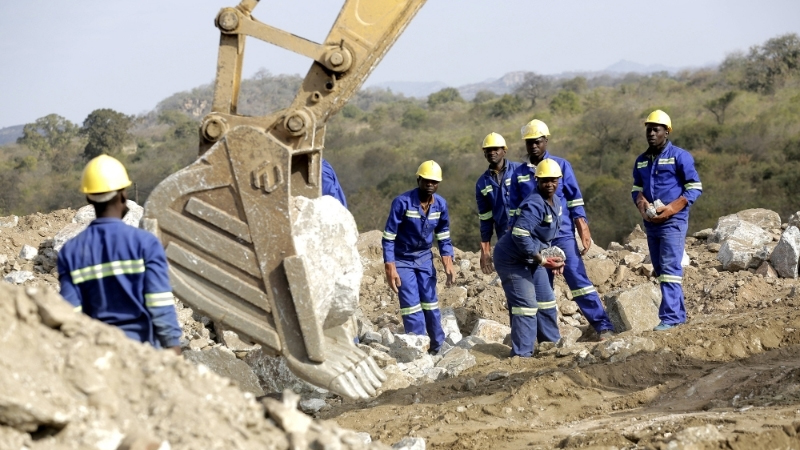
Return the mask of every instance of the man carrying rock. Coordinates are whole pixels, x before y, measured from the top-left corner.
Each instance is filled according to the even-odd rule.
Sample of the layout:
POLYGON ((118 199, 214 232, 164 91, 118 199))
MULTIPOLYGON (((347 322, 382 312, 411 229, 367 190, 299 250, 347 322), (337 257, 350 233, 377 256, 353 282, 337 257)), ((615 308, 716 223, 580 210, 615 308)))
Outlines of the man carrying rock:
POLYGON ((684 250, 690 207, 702 193, 702 184, 694 165, 693 157, 685 150, 675 146, 667 138, 672 129, 670 116, 660 110, 656 110, 648 116, 645 123, 648 149, 636 159, 633 169, 632 197, 644 221, 650 255, 655 273, 660 283, 662 298, 659 310, 660 323, 653 330, 658 331, 666 330, 686 322, 686 316, 682 286, 683 269, 681 263, 684 250))
POLYGON ((509 161, 505 158, 507 150, 506 142, 500 134, 492 132, 484 138, 482 145, 484 156, 489 164, 487 171, 483 173, 476 183, 476 199, 480 222, 481 246, 480 266, 483 274, 490 274, 495 271, 492 264, 491 247, 491 239, 494 231, 498 240, 507 232, 509 225, 509 190, 511 182, 511 175, 520 163, 509 161))
POLYGON ((86 194, 88 202, 94 206, 97 218, 82 232, 65 244, 58 256, 58 267, 61 295, 78 310, 95 319, 120 328, 128 337, 158 347, 171 348, 180 355, 180 339, 182 332, 178 323, 171 286, 169 281, 167 261, 162 246, 156 237, 148 232, 123 223, 122 219, 128 211, 126 188, 132 184, 123 165, 116 159, 102 154, 90 161, 84 169, 81 182, 81 192, 86 194))
MULTIPOLYGON (((582 195, 571 165, 567 160, 554 156, 547 152, 548 138, 550 134, 548 127, 544 122, 534 119, 523 127, 521 132, 529 158, 530 164, 521 164, 512 175, 509 204, 511 208, 512 222, 519 213, 518 207, 535 188, 535 166, 545 159, 552 159, 557 162, 563 175, 556 192, 562 203, 562 210, 569 212, 569 219, 563 219, 558 234, 550 245, 560 248, 565 254, 564 278, 571 291, 574 300, 587 320, 597 333, 601 341, 613 336, 614 328, 604 308, 600 298, 588 276, 581 256, 587 253, 592 244, 592 241, 583 205, 582 195), (575 237, 576 227, 584 248, 583 253, 579 251, 575 237)), ((539 303, 539 310, 556 307, 556 301, 550 303, 539 303)), ((554 280, 553 272, 548 271, 552 288, 554 280)))
POLYGON ((393 291, 398 294, 405 333, 421 335, 427 334, 430 338, 430 353, 437 354, 446 337, 442 328, 436 288, 436 276, 431 249, 435 235, 447 279, 446 283, 448 287, 453 284, 455 277, 453 266, 453 249, 450 238, 448 209, 445 200, 435 193, 442 178, 441 167, 433 160, 423 162, 416 171, 418 187, 402 194, 394 199, 382 238, 383 255, 387 282, 393 291))

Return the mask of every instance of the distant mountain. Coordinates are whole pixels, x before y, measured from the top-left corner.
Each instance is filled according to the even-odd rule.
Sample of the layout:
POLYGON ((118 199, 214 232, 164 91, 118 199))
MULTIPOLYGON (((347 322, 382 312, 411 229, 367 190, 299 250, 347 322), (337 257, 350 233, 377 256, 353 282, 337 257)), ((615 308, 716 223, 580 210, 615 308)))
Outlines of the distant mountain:
POLYGON ((441 81, 425 82, 388 81, 386 82, 376 83, 365 86, 366 89, 375 88, 392 90, 391 91, 396 94, 402 94, 407 97, 413 97, 424 98, 433 93, 449 86, 441 81))
POLYGON ((612 73, 635 73, 646 74, 658 72, 665 72, 674 73, 679 71, 679 69, 658 64, 651 65, 647 65, 625 60, 621 60, 604 69, 603 72, 612 73))
POLYGON ((514 90, 514 88, 522 82, 527 72, 523 71, 518 71, 514 72, 510 72, 497 79, 489 79, 482 82, 470 84, 458 87, 458 90, 465 99, 470 100, 479 92, 484 90, 493 92, 500 95, 510 93, 514 90))
POLYGON ((17 138, 22 137, 24 125, 18 125, 0 129, 0 145, 3 145, 11 143, 16 142, 17 138))

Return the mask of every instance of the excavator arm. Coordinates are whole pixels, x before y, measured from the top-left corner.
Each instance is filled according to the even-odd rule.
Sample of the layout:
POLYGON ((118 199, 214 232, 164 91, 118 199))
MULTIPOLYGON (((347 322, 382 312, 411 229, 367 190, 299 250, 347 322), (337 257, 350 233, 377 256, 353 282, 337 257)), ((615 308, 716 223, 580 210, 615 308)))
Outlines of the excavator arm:
POLYGON ((170 263, 170 274, 175 296, 222 325, 276 353, 282 354, 295 374, 309 382, 349 398, 366 398, 374 394, 386 377, 371 358, 355 346, 344 323, 327 321, 314 307, 307 256, 297 254, 292 237, 292 197, 315 198, 321 196, 321 161, 327 120, 347 103, 426 0, 347 0, 323 44, 318 44, 257 21, 251 15, 259 0, 242 0, 238 6, 222 9, 214 21, 221 33, 212 111, 201 121, 199 157, 194 163, 168 177, 153 190, 145 205, 144 225, 160 237, 170 263), (256 38, 312 58, 313 63, 290 107, 259 117, 239 116, 237 109, 246 37, 256 38))

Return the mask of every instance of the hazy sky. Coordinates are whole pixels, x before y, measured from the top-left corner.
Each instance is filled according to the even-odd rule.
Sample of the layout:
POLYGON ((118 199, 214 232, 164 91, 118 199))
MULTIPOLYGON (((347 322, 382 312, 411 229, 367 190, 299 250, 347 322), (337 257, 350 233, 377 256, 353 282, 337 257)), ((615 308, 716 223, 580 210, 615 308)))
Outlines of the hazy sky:
MULTIPOLYGON (((496 78, 510 71, 527 70, 550 74, 568 71, 601 70, 623 59, 639 63, 683 67, 718 63, 730 52, 749 48, 777 35, 789 32, 800 33, 800 0, 674 0, 662 3, 627 0, 588 1, 568 0, 429 0, 365 84, 389 81, 441 81, 454 86, 496 78)), ((0 11, 0 128, 25 123, 54 112, 80 124, 96 108, 111 108, 129 114, 143 113, 171 94, 213 81, 219 34, 212 21, 221 7, 234 6, 238 0, 142 0, 132 1, 84 0, 1 0, 0 11)), ((253 14, 261 21, 321 43, 343 2, 334 0, 263 0, 253 14)), ((254 39, 249 39, 245 59, 246 77, 263 67, 273 73, 305 73, 311 61, 254 39)))

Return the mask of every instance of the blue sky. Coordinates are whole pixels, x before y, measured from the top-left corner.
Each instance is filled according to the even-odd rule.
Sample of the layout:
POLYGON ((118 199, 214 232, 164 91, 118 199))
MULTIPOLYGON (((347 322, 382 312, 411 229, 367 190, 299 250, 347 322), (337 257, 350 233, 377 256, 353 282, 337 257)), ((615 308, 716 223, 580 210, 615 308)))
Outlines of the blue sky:
MULTIPOLYGON (((603 69, 623 59, 647 65, 660 64, 671 67, 696 67, 720 62, 730 51, 743 50, 784 32, 800 33, 800 0, 763 0, 759 2, 736 0, 674 0, 663 4, 618 0, 595 2, 572 0, 429 0, 365 84, 393 81, 439 81, 456 86, 499 77, 508 72, 522 70, 551 74, 567 71, 591 71, 603 69)), ((236 0, 138 0, 134 2, 90 0, 0 1, 0 114, 0 128, 29 122, 53 112, 80 124, 93 109, 108 107, 132 115, 152 109, 159 101, 174 93, 213 81, 219 33, 212 23, 219 8, 236 5, 236 0)), ((260 20, 318 42, 324 39, 343 2, 332 0, 262 0, 253 15, 260 20)), ((306 73, 310 60, 250 38, 245 58, 246 77, 263 67, 273 73, 306 73)))

